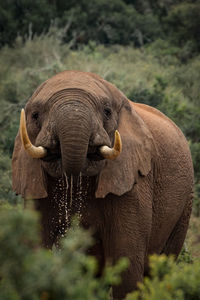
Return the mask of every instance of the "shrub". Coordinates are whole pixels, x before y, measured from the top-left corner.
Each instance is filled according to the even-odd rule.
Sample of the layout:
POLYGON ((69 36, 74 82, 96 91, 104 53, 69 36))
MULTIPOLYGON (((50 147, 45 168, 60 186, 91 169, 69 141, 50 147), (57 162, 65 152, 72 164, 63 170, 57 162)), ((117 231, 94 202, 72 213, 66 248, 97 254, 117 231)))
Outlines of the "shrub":
POLYGON ((76 47, 81 44, 86 44, 91 40, 101 43, 108 44, 121 44, 125 45, 133 43, 137 46, 143 46, 143 44, 148 43, 155 39, 156 37, 161 35, 161 31, 158 18, 149 11, 146 15, 136 10, 133 3, 128 4, 122 0, 96 0, 92 1, 82 0, 76 1, 72 0, 70 1, 58 0, 60 1, 36 0, 33 2, 29 0, 22 0, 18 1, 5 1, 0 4, 0 28, 1 32, 0 41, 0 47, 6 44, 13 45, 18 34, 22 36, 23 40, 32 39, 35 35, 39 35, 48 31, 53 21, 60 27, 65 27, 64 42, 73 41, 73 46, 76 47))
POLYGON ((165 93, 165 89, 167 85, 167 84, 163 78, 159 76, 157 76, 153 85, 152 89, 149 89, 137 87, 130 91, 128 98, 136 102, 145 103, 143 104, 149 105, 154 107, 159 108, 163 102, 166 96, 165 93))
POLYGON ((20 203, 21 201, 20 197, 15 196, 13 192, 12 191, 11 172, 11 162, 9 156, 7 155, 0 149, 0 179, 1 177, 0 184, 0 204, 3 203, 8 202, 14 204, 20 203))
POLYGON ((155 255, 150 258, 151 274, 151 278, 145 278, 143 283, 138 283, 139 291, 134 292, 126 297, 126 300, 176 300, 196 300, 200 299, 200 261, 193 264, 181 264, 181 263, 177 265, 172 257, 168 258, 164 255, 158 256, 155 255))
POLYGON ((110 299, 108 291, 111 284, 118 284, 120 281, 120 273, 127 265, 127 260, 123 259, 115 266, 105 268, 102 278, 96 278, 97 264, 94 258, 85 255, 85 251, 91 243, 91 240, 88 233, 75 226, 67 232, 67 238, 63 239, 62 244, 62 250, 54 250, 53 252, 45 249, 41 249, 39 245, 40 241, 38 233, 38 216, 31 211, 25 211, 14 209, 0 209, 0 299, 10 300, 27 299, 31 300, 48 299, 56 300, 63 299, 75 300, 102 299, 110 299))
POLYGON ((199 38, 200 30, 199 32, 200 22, 200 3, 197 1, 192 1, 195 3, 188 3, 185 1, 172 7, 168 14, 164 19, 164 25, 167 32, 168 32, 169 38, 173 44, 178 46, 182 48, 182 51, 180 51, 180 57, 183 62, 194 56, 195 54, 199 53, 200 47, 200 42, 199 38))

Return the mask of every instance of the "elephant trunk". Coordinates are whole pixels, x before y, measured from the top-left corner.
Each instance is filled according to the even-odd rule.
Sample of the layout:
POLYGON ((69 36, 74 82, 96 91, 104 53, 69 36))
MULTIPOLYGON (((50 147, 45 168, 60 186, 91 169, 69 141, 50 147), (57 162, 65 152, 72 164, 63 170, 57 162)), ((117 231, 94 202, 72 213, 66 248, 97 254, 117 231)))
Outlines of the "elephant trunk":
POLYGON ((82 103, 73 102, 59 107, 57 116, 56 120, 57 128, 57 133, 60 143, 62 160, 62 164, 63 170, 67 176, 74 175, 78 175, 83 168, 87 158, 87 154, 89 141, 91 133, 91 121, 90 112, 88 108, 82 103))

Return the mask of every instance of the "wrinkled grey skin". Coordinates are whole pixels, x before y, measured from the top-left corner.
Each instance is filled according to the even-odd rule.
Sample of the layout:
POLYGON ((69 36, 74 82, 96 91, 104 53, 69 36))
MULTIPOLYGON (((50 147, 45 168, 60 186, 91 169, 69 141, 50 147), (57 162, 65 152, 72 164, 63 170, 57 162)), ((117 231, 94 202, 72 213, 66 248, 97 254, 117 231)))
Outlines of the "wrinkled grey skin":
POLYGON ((127 293, 135 289, 138 281, 142 281, 143 277, 148 271, 148 255, 154 253, 179 254, 185 238, 192 206, 193 170, 189 148, 183 135, 174 123, 154 108, 144 105, 130 102, 117 88, 96 75, 82 72, 65 71, 44 82, 34 93, 25 107, 28 133, 33 144, 37 146, 41 145, 47 149, 48 155, 43 159, 32 159, 24 150, 20 140, 19 133, 16 138, 13 156, 13 189, 26 199, 33 198, 37 209, 41 212, 43 243, 46 247, 51 248, 53 244, 58 242, 59 237, 70 224, 72 214, 78 213, 81 225, 87 228, 92 228, 96 242, 89 252, 97 257, 99 264, 99 276, 106 261, 116 262, 121 256, 127 256, 130 261, 130 266, 122 275, 122 284, 113 288, 114 297, 121 300, 127 293), (113 146, 114 134, 116 128, 120 132, 123 146, 121 155, 112 161, 104 159, 99 152, 99 147, 103 145, 113 146))

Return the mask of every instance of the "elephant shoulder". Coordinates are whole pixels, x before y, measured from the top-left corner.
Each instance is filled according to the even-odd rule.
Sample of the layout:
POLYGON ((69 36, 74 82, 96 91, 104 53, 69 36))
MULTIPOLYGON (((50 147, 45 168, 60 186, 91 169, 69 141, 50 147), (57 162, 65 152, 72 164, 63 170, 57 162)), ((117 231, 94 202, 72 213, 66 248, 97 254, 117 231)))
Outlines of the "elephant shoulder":
POLYGON ((157 109, 151 106, 141 103, 139 103, 131 102, 131 105, 134 109, 142 118, 148 120, 146 119, 160 120, 160 122, 168 122, 176 126, 177 127, 166 115, 157 109))
POLYGON ((175 123, 162 113, 158 110, 154 108, 147 105, 136 103, 132 103, 131 105, 138 115, 141 117, 153 136, 154 143, 159 154, 159 157, 168 162, 168 164, 170 160, 174 166, 177 165, 181 166, 185 169, 187 169, 186 166, 187 164, 188 170, 192 168, 192 163, 191 156, 188 143, 185 137, 182 132, 175 123))
POLYGON ((175 138, 176 140, 178 136, 180 138, 177 140, 185 140, 185 138, 182 132, 178 126, 169 118, 164 114, 157 109, 153 107, 144 104, 138 103, 133 103, 132 101, 131 105, 133 108, 137 113, 143 120, 153 135, 157 135, 161 134, 164 138, 168 137, 172 139, 175 138))

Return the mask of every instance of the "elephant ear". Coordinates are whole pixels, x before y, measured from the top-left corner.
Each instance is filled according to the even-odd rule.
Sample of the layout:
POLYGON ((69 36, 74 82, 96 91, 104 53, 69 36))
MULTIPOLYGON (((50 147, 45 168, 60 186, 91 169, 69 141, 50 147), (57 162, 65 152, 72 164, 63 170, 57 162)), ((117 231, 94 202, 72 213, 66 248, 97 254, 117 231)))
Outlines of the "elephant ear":
POLYGON ((133 185, 137 182, 138 176, 146 176, 150 172, 151 168, 151 161, 154 147, 153 142, 153 138, 150 132, 144 122, 134 109, 132 104, 122 108, 120 115, 118 132, 119 131, 121 136, 122 142, 122 152, 116 160, 107 160, 105 166, 101 172, 99 178, 96 193, 96 198, 104 198, 107 194, 112 193, 119 196, 129 191, 133 188, 133 185))
POLYGON ((41 161, 38 159, 31 158, 25 151, 22 145, 19 133, 18 132, 17 138, 16 136, 14 150, 12 160, 12 181, 13 189, 17 194, 21 194, 23 198, 30 199, 34 199, 45 198, 47 197, 47 193, 45 185, 45 177, 43 170, 41 166, 41 161))

